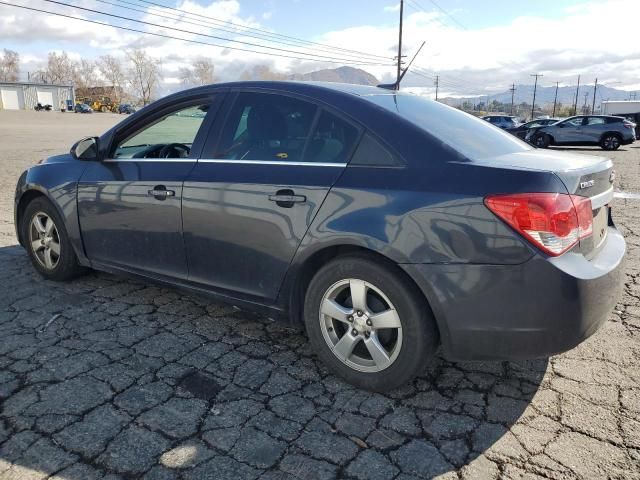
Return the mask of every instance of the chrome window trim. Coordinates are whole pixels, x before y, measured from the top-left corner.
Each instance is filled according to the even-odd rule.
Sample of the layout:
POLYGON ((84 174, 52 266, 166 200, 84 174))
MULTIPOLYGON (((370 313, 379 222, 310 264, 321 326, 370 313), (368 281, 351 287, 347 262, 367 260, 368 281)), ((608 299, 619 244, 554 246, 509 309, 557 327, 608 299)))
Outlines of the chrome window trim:
POLYGON ((601 193, 591 197, 589 197, 592 205, 592 209, 595 210, 609 203, 613 200, 614 196, 614 190, 612 186, 611 188, 601 193))
POLYGON ((205 163, 235 164, 262 165, 300 166, 317 167, 346 167, 347 163, 314 162, 297 162, 281 161, 259 160, 240 160, 218 159, 199 159, 198 162, 205 163))
POLYGON ((123 162, 182 162, 186 162, 193 163, 197 162, 197 159, 185 158, 107 158, 102 161, 106 163, 123 162))

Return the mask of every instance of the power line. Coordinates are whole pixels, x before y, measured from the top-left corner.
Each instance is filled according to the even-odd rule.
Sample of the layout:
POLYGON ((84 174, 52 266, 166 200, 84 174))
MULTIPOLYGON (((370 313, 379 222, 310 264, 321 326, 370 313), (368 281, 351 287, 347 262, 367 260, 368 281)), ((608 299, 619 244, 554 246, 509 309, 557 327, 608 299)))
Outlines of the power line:
MULTIPOLYGON (((318 58, 307 59, 305 60, 325 61, 325 59, 336 60, 336 57, 332 57, 324 55, 307 53, 294 50, 285 49, 277 47, 269 46, 238 40, 229 39, 217 36, 173 27, 171 30, 178 32, 210 38, 244 45, 300 55, 312 56, 318 58)), ((97 14, 160 28, 167 28, 162 25, 119 15, 104 12, 84 7, 78 6, 55 0, 42 0, 46 2, 78 9, 97 14)), ((352 63, 362 65, 387 65, 385 64, 374 64, 370 62, 362 61, 353 62, 353 60, 342 58, 338 59, 343 63, 352 63)), ((215 46, 243 51, 243 49, 236 47, 231 47, 224 45, 219 45, 211 44, 215 46)), ((244 51, 249 51, 255 53, 262 53, 267 54, 267 52, 257 52, 253 50, 244 49, 244 51)))
POLYGON ((185 15, 198 18, 198 19, 203 18, 219 24, 229 25, 243 31, 249 31, 258 32, 265 35, 303 42, 310 44, 327 47, 333 50, 341 50, 364 55, 372 56, 387 60, 390 58, 387 57, 369 54, 355 50, 351 50, 322 43, 309 41, 286 35, 273 32, 255 27, 251 27, 209 16, 201 14, 197 14, 159 3, 149 0, 136 0, 139 2, 178 12, 185 15))
MULTIPOLYGON (((257 35, 245 32, 241 32, 220 26, 214 23, 201 20, 190 19, 181 18, 179 13, 163 12, 167 14, 156 13, 156 7, 143 7, 148 9, 146 10, 134 7, 142 7, 141 5, 125 0, 117 0, 120 4, 105 0, 96 0, 97 2, 113 6, 124 10, 133 11, 156 17, 180 22, 192 25, 234 34, 240 34, 247 37, 254 38, 267 41, 272 43, 302 48, 312 51, 326 52, 329 48, 332 51, 339 51, 350 52, 350 50, 344 49, 337 47, 312 47, 301 45, 306 41, 302 40, 291 41, 276 40, 264 34, 257 35)), ((361 54, 372 59, 379 59, 390 60, 392 57, 384 57, 372 54, 363 53, 361 54)), ((347 57, 357 57, 354 55, 345 53, 340 55, 347 57)), ((364 60, 360 58, 357 60, 364 60)))
MULTIPOLYGON (((468 30, 467 27, 457 20, 455 17, 433 0, 427 0, 445 15, 460 27, 464 30, 468 30)), ((418 7, 418 8, 426 13, 428 13, 426 9, 416 0, 407 0, 409 1, 418 7)))
POLYGON ((67 14, 59 13, 37 8, 14 4, 0 0, 0 4, 8 6, 32 11, 89 23, 118 29, 148 35, 202 45, 211 46, 228 49, 284 58, 288 58, 306 61, 315 61, 338 64, 350 63, 336 59, 320 60, 268 52, 263 52, 236 47, 232 47, 224 45, 192 39, 188 39, 177 37, 171 35, 146 31, 120 25, 111 24, 104 22, 77 17, 67 14))

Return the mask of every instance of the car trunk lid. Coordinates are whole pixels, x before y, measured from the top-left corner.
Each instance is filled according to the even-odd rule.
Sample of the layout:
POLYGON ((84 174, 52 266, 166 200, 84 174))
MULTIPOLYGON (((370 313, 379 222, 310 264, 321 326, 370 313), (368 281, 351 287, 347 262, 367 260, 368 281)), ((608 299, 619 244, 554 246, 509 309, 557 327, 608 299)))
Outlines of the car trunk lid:
POLYGON ((613 181, 615 177, 612 161, 605 157, 575 154, 548 150, 532 150, 528 151, 513 153, 473 163, 493 165, 502 167, 509 166, 516 169, 547 171, 553 173, 559 177, 566 187, 569 194, 587 197, 591 200, 593 215, 593 234, 581 240, 576 251, 583 253, 588 258, 592 258, 604 245, 606 240, 607 228, 610 222, 610 210, 608 205, 613 198, 613 181))

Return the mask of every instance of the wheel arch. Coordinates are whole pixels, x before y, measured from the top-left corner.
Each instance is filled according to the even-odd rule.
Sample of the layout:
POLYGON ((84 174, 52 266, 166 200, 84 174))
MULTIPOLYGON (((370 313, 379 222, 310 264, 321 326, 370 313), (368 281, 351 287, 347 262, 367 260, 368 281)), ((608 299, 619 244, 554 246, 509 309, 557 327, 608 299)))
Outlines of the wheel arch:
POLYGON ((605 131, 600 137, 599 142, 602 142, 606 136, 610 135, 614 135, 617 137, 622 141, 623 137, 619 132, 615 131, 605 131))
POLYGON ((41 197, 46 199, 55 206, 55 202, 51 202, 45 192, 37 188, 31 188, 28 190, 24 191, 17 202, 15 218, 16 226, 16 233, 20 245, 25 246, 24 240, 22 237, 22 229, 21 227, 25 210, 30 203, 37 198, 41 197))
POLYGON ((291 268, 285 281, 285 286, 280 294, 286 296, 283 300, 286 304, 289 321, 293 326, 302 326, 304 322, 303 315, 305 296, 308 287, 315 274, 328 262, 342 256, 354 256, 367 258, 392 270, 406 280, 420 300, 434 317, 440 337, 447 331, 446 326, 441 324, 432 305, 433 300, 408 272, 387 256, 374 250, 356 244, 339 244, 322 247, 309 255, 296 265, 292 272, 291 268))

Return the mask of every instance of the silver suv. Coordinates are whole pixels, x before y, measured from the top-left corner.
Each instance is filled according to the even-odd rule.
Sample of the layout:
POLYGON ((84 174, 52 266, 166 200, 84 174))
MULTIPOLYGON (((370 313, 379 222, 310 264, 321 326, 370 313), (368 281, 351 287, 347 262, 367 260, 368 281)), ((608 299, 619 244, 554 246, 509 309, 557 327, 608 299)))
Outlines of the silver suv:
POLYGON ((520 124, 516 117, 504 115, 487 115, 480 118, 492 124, 503 129, 514 128, 519 126, 520 124))
POLYGON ((588 116, 575 116, 551 125, 530 130, 525 140, 540 148, 546 148, 550 145, 565 145, 569 146, 588 145, 598 145, 605 150, 616 150, 622 145, 626 145, 635 142, 635 124, 622 117, 590 115, 588 116))

